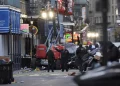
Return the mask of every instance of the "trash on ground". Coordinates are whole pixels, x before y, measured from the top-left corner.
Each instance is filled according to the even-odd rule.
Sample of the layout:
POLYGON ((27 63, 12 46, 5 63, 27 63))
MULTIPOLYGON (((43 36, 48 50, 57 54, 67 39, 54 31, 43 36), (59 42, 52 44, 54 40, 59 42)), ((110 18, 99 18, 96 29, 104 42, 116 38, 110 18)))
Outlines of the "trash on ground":
POLYGON ((14 83, 18 83, 15 81, 11 82, 14 83))
POLYGON ((68 73, 69 76, 75 76, 76 74, 76 72, 71 72, 73 73, 68 73))
POLYGON ((40 68, 36 67, 35 71, 40 71, 40 68))

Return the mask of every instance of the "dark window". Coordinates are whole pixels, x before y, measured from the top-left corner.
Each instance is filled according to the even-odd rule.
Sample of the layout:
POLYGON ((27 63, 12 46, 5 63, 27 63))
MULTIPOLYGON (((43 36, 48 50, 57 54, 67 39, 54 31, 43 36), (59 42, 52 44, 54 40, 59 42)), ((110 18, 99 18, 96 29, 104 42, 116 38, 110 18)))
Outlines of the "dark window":
POLYGON ((120 0, 117 0, 118 12, 119 15, 120 13, 120 0))

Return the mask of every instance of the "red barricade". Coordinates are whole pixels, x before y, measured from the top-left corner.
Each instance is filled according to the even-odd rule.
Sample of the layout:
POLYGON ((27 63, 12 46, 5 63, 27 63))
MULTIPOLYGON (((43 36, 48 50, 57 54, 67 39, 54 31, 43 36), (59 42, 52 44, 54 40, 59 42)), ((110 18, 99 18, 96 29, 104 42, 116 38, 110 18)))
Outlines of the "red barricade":
MULTIPOLYGON (((53 52, 56 60, 59 59, 60 59, 61 53, 59 52, 54 48, 56 46, 52 46, 51 49, 53 52)), ((64 49, 65 48, 61 45, 57 45, 56 48, 60 50, 64 49)))
POLYGON ((55 59, 59 59, 60 57, 60 53, 57 51, 56 50, 53 45, 51 48, 52 52, 53 51, 55 58, 55 59))
POLYGON ((40 44, 37 46, 36 53, 36 58, 46 59, 45 58, 47 49, 46 45, 42 44, 40 44))

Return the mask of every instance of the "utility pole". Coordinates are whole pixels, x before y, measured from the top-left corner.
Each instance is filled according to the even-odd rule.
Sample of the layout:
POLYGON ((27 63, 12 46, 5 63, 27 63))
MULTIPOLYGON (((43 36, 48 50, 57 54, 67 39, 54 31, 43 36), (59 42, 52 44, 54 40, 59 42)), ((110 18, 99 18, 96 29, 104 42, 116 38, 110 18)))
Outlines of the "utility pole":
POLYGON ((10 40, 9 40, 11 45, 10 50, 10 57, 13 62, 13 44, 12 31, 12 25, 10 20, 10 27, 9 25, 10 29, 9 30, 10 40))
POLYGON ((107 28, 108 24, 107 20, 108 6, 108 0, 99 0, 102 2, 101 5, 102 10, 101 8, 102 14, 103 24, 102 22, 103 26, 102 24, 103 30, 103 48, 104 46, 103 51, 103 65, 107 65, 107 47, 108 37, 107 28))
MULTIPOLYGON (((61 30, 60 29, 60 27, 59 16, 58 5, 58 1, 56 0, 55 3, 57 14, 57 20, 58 24, 57 25, 57 29, 61 30)), ((59 42, 60 44, 60 34, 58 38, 59 42)))
POLYGON ((32 54, 32 59, 34 57, 33 54, 34 42, 33 44, 34 39, 34 35, 33 31, 34 33, 33 28, 33 21, 31 16, 31 22, 30 20, 31 27, 30 27, 32 31, 31 30, 32 34, 32 38, 31 42, 32 54))

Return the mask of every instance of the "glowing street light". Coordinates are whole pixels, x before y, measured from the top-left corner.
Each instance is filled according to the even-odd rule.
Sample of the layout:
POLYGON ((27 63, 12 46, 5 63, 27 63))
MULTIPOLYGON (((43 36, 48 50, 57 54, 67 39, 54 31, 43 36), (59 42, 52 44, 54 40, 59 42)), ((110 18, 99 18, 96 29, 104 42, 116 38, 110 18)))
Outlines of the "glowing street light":
POLYGON ((99 34, 98 33, 94 34, 97 36, 95 37, 99 37, 99 34))
POLYGON ((54 12, 53 11, 49 11, 48 15, 50 16, 48 17, 52 19, 54 16, 54 12))
POLYGON ((42 12, 41 16, 42 14, 42 18, 47 19, 47 13, 46 12, 42 12))
POLYGON ((92 38, 96 37, 95 33, 91 33, 91 37, 94 37, 92 38))
POLYGON ((116 8, 116 15, 120 14, 118 12, 118 8, 116 8))
POLYGON ((54 16, 54 12, 50 10, 50 11, 47 12, 47 9, 46 11, 42 11, 41 13, 41 17, 44 19, 52 19, 56 16, 54 16))
POLYGON ((90 38, 91 37, 91 33, 88 33, 87 36, 88 37, 90 38))
POLYGON ((87 36, 88 38, 92 38, 99 37, 99 34, 97 33, 88 33, 87 36))
POLYGON ((96 43, 96 39, 99 37, 99 33, 89 32, 91 33, 87 33, 87 37, 90 38, 94 39, 94 43, 96 43))
POLYGON ((76 34, 76 32, 73 32, 73 34, 76 34))
POLYGON ((33 25, 33 21, 31 19, 30 24, 33 25))

